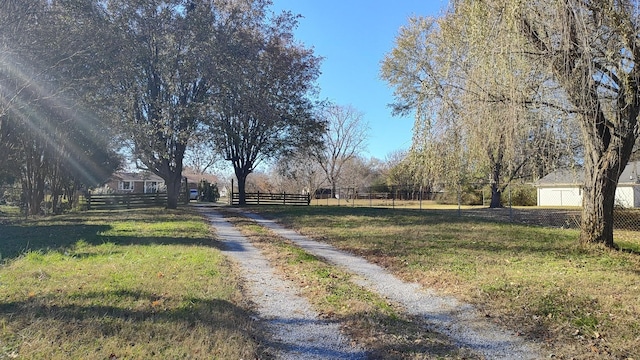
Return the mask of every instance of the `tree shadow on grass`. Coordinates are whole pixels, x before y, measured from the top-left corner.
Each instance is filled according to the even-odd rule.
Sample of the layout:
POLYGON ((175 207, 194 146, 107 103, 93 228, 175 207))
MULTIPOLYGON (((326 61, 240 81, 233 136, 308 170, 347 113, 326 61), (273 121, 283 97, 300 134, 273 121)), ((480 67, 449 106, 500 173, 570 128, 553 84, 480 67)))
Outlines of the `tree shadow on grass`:
POLYGON ((181 245, 206 246, 218 248, 222 247, 221 242, 207 237, 195 236, 179 226, 173 231, 159 230, 160 234, 156 236, 152 233, 139 235, 134 223, 146 224, 157 224, 190 221, 198 222, 203 221, 198 214, 186 212, 184 209, 172 210, 156 208, 107 211, 96 210, 50 217, 25 219, 16 217, 0 223, 0 260, 9 260, 31 251, 64 251, 74 247, 80 241, 93 245, 100 245, 106 243, 112 243, 116 245, 181 245), (121 228, 111 233, 116 223, 126 223, 128 228, 131 222, 135 226, 128 231, 121 228))
POLYGON ((111 228, 105 225, 53 225, 49 226, 37 225, 22 225, 0 225, 0 242, 1 246, 0 254, 3 260, 12 259, 31 251, 63 250, 72 246, 81 240, 91 243, 97 242, 99 237, 97 234, 111 228))
POLYGON ((358 312, 341 319, 343 323, 351 325, 345 326, 347 333, 368 350, 368 359, 407 359, 411 358, 474 359, 479 359, 480 357, 465 349, 459 347, 454 340, 443 334, 430 330, 430 325, 424 318, 417 316, 399 317, 395 315, 384 314, 375 312, 358 312), (361 324, 365 322, 365 326, 353 324, 361 324))
POLYGON ((108 225, 67 224, 41 225, 0 225, 0 260, 10 260, 32 251, 56 251, 63 252, 74 247, 79 242, 84 242, 90 245, 101 245, 107 243, 112 243, 116 245, 174 245, 203 246, 219 248, 223 245, 219 242, 205 237, 193 237, 188 234, 181 236, 152 237, 126 236, 113 236, 103 235, 113 228, 108 225))
MULTIPOLYGON (((16 316, 25 312, 29 312, 37 317, 47 317, 58 320, 72 319, 77 320, 95 319, 102 317, 108 317, 126 320, 135 320, 140 321, 148 319, 174 321, 201 321, 205 323, 213 322, 222 318, 221 313, 228 313, 234 316, 240 314, 247 315, 246 311, 225 300, 189 298, 183 300, 190 305, 166 310, 161 304, 165 302, 170 303, 175 299, 168 298, 163 294, 159 294, 135 290, 124 290, 111 290, 76 293, 60 299, 61 304, 56 304, 55 297, 47 295, 40 297, 35 296, 21 302, 0 302, 0 314, 16 316), (97 302, 105 303, 123 302, 122 308, 115 305, 82 305, 97 302), (144 304, 141 309, 132 309, 125 305, 131 302, 138 302, 144 304)), ((228 323, 228 327, 232 327, 234 323, 228 323)))
MULTIPOLYGON (((148 342, 165 343, 174 342, 193 333, 203 338, 195 340, 203 344, 212 352, 222 344, 216 344, 214 340, 225 341, 232 336, 240 347, 246 344, 262 344, 266 342, 257 324, 250 321, 253 316, 250 312, 227 301, 218 299, 187 298, 173 299, 144 291, 114 290, 112 291, 88 292, 66 297, 58 297, 52 294, 31 297, 23 301, 16 302, 0 303, 0 319, 14 331, 35 336, 46 336, 54 348, 63 345, 67 348, 75 348, 74 343, 78 345, 97 339, 105 343, 111 338, 122 344, 123 349, 117 349, 126 354, 128 346, 136 346, 144 348, 136 350, 137 355, 157 351, 148 342)), ((249 358, 262 358, 260 353, 246 354, 249 358)), ((28 343, 31 340, 27 337, 22 340, 28 343)), ((173 344, 179 348, 186 345, 173 344)), ((18 348, 22 345, 18 343, 14 347, 18 348)))

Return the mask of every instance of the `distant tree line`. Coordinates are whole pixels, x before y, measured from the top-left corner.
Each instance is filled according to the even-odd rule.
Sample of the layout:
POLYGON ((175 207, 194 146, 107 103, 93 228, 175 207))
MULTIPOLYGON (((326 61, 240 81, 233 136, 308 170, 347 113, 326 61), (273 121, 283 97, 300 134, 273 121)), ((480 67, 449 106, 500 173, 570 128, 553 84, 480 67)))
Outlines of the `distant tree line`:
POLYGON ((0 2, 0 152, 0 180, 21 183, 27 213, 34 215, 40 213, 46 189, 51 193, 54 211, 60 212, 61 197, 72 199, 77 189, 87 189, 103 182, 121 165, 125 156, 133 158, 138 168, 150 171, 163 178, 167 187, 169 209, 177 206, 184 160, 188 147, 208 146, 207 151, 218 154, 232 163, 239 185, 243 188, 247 177, 262 162, 296 152, 298 148, 319 149, 326 128, 324 120, 316 117, 315 104, 311 99, 319 69, 319 58, 295 40, 292 33, 297 23, 297 17, 288 12, 272 14, 269 0, 234 1, 210 0, 70 0, 60 1, 27 0, 0 2))
POLYGON ((500 207, 502 192, 512 182, 536 180, 555 168, 580 165, 585 171, 581 241, 613 247, 613 213, 617 183, 624 168, 635 152, 639 133, 640 88, 640 14, 638 1, 588 1, 566 0, 515 2, 503 0, 455 0, 440 19, 414 17, 400 31, 395 46, 382 61, 381 77, 395 89, 394 114, 415 115, 413 146, 407 153, 392 154, 388 162, 362 159, 368 127, 363 114, 350 106, 313 101, 321 59, 293 38, 298 17, 288 12, 272 13, 269 0, 7 0, 0 3, 0 182, 21 184, 23 205, 28 214, 39 214, 47 190, 54 213, 62 211, 63 203, 72 204, 78 191, 100 184, 129 157, 140 168, 162 176, 168 189, 167 207, 176 208, 185 157, 208 167, 217 156, 232 164, 242 203, 248 177, 263 164, 270 164, 282 183, 294 181, 308 191, 367 182, 379 186, 410 184, 424 188, 460 186, 486 180, 491 185, 491 207, 500 207))

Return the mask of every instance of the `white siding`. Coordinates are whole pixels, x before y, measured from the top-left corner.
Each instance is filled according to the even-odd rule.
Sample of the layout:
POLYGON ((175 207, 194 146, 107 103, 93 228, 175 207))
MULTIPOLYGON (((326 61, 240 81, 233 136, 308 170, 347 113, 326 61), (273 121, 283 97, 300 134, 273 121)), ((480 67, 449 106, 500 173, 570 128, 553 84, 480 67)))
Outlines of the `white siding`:
POLYGON ((616 189, 615 204, 617 206, 625 207, 626 208, 633 207, 634 203, 634 191, 633 187, 625 186, 627 187, 619 187, 616 189))
POLYGON ((582 191, 577 187, 538 187, 538 206, 582 206, 582 191))
MULTIPOLYGON (((538 206, 582 206, 582 191, 577 187, 542 187, 538 187, 538 206)), ((640 207, 640 185, 630 186, 621 186, 616 189, 616 200, 615 205, 625 207, 640 207)))

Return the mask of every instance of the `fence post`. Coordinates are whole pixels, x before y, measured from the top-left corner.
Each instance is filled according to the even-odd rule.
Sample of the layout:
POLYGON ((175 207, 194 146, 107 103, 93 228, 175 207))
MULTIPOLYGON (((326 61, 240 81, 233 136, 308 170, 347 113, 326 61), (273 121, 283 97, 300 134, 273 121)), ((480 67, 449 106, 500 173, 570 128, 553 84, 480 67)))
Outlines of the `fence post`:
POLYGON ((509 218, 512 223, 513 221, 513 215, 512 204, 511 191, 511 187, 512 186, 508 185, 508 189, 509 205, 509 218))
POLYGON ((355 207, 355 202, 357 198, 357 194, 355 188, 353 188, 352 195, 353 193, 352 202, 352 207, 355 207))
POLYGON ((461 217, 461 183, 459 182, 457 191, 458 205, 458 216, 461 217))
POLYGON ((394 189, 393 185, 391 190, 392 202, 392 209, 395 209, 395 198, 397 194, 397 190, 394 190, 394 189))
POLYGON ((286 205, 286 194, 283 190, 282 197, 283 195, 283 205, 286 205))

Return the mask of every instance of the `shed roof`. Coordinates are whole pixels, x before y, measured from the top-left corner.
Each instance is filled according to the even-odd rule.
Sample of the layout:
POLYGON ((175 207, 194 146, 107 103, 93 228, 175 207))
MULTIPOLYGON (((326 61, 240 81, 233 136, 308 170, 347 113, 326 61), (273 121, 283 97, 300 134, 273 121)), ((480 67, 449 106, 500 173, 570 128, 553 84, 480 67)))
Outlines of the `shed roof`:
POLYGON ((575 168, 573 169, 560 169, 550 173, 545 176, 536 182, 537 186, 551 185, 555 186, 562 185, 576 185, 584 183, 584 170, 581 168, 575 168))
POLYGON ((629 162, 621 175, 619 180, 619 184, 640 184, 640 161, 636 161, 634 162, 629 162))
MULTIPOLYGON (((578 167, 571 169, 560 169, 548 174, 536 182, 536 186, 559 186, 563 185, 576 186, 582 184, 584 181, 584 171, 582 167, 578 167)), ((619 180, 619 185, 631 185, 640 184, 640 161, 633 162, 629 162, 622 173, 619 180)))

